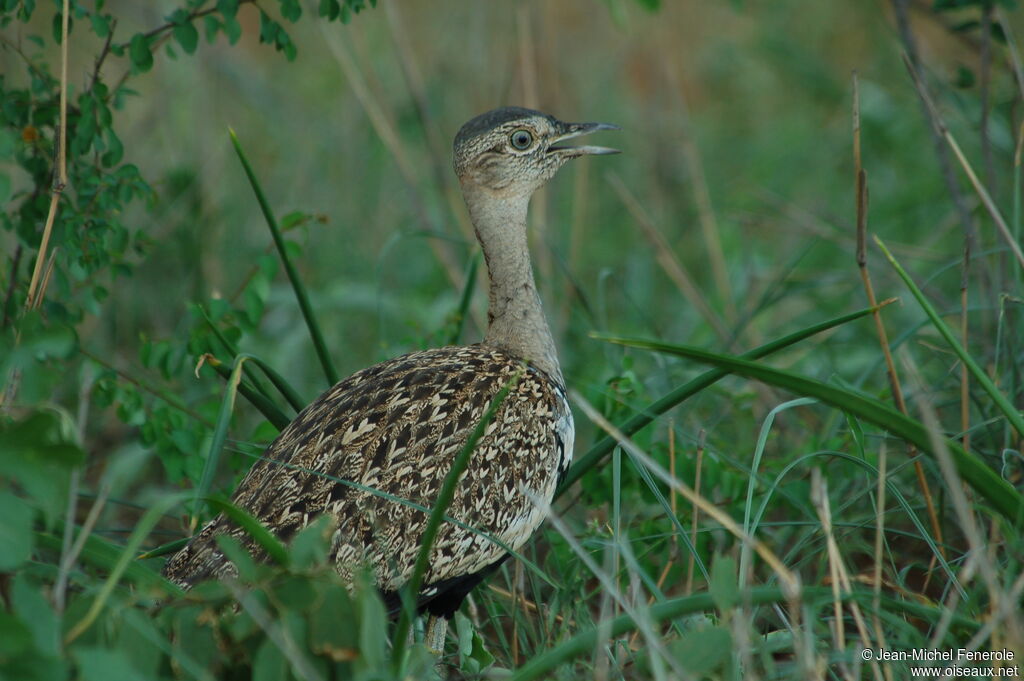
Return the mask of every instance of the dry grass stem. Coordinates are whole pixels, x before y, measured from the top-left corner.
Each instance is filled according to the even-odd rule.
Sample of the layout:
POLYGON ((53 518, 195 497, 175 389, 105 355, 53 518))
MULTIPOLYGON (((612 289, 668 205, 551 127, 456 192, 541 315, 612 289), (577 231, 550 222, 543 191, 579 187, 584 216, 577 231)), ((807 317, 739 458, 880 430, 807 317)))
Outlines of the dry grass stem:
MULTIPOLYGON (((706 432, 702 427, 698 434, 695 469, 694 490, 697 495, 701 494, 701 477, 706 437, 706 432)), ((685 589, 684 593, 688 595, 692 593, 695 564, 695 556, 692 551, 689 556, 685 589)), ((696 551, 697 541, 697 533, 700 508, 694 504, 692 508, 691 531, 691 545, 696 551)), ((673 496, 675 491, 673 487, 673 496)))
MULTIPOLYGON (((811 500, 818 514, 826 540, 828 559, 834 597, 833 606, 836 620, 837 646, 840 651, 844 650, 845 638, 842 611, 841 592, 852 593, 852 581, 843 561, 839 547, 835 537, 826 482, 823 478, 819 468, 813 468, 812 473, 812 485, 811 500)), ((858 604, 852 600, 848 606, 855 623, 863 648, 871 648, 871 642, 866 625, 858 604)), ((880 666, 877 661, 872 665, 873 675, 877 681, 883 680, 880 666)), ((849 673, 844 664, 844 673, 849 673)))
POLYGON ((731 343, 731 335, 722 320, 707 304, 707 298, 690 277, 663 236, 654 225, 650 217, 640 203, 616 174, 610 172, 605 175, 606 179, 640 227, 643 234, 654 249, 657 260, 666 274, 676 285, 687 300, 701 315, 712 328, 723 343, 731 343))
POLYGON ((732 322, 736 320, 737 316, 724 250, 721 241, 719 226, 713 206, 701 156, 690 125, 689 111, 684 94, 684 87, 673 60, 667 59, 662 61, 665 67, 669 87, 668 91, 672 93, 678 115, 673 118, 679 122, 681 130, 679 137, 683 160, 689 177, 689 184, 693 189, 695 202, 702 235, 720 299, 724 307, 726 319, 732 322))
POLYGON ((675 489, 685 498, 715 520, 742 542, 749 544, 777 575, 787 596, 797 602, 801 588, 801 583, 797 574, 789 570, 775 554, 761 541, 745 532, 739 524, 709 500, 695 492, 690 486, 671 476, 660 465, 593 407, 584 397, 574 390, 569 390, 571 398, 584 412, 589 419, 613 438, 640 463, 671 488, 675 489))
POLYGON ((904 60, 919 95, 931 113, 935 125, 953 153, 970 182, 983 205, 996 225, 1000 233, 1016 259, 1020 268, 1024 269, 1024 252, 1013 236, 1001 213, 984 186, 980 181, 956 140, 943 121, 909 59, 905 55, 904 60))
MULTIPOLYGON (((852 116, 853 124, 853 144, 855 183, 856 229, 856 259, 862 282, 869 305, 874 308, 872 316, 883 357, 894 402, 901 413, 908 414, 907 408, 898 374, 893 359, 887 333, 876 298, 868 266, 866 242, 869 205, 869 191, 866 172, 862 166, 859 87, 857 73, 852 76, 853 92, 852 116)), ((915 459, 914 464, 915 473, 925 501, 930 523, 943 557, 945 556, 941 527, 922 463, 915 459)), ((908 454, 912 459, 917 455, 914 446, 908 446, 908 454)))
MULTIPOLYGON (((429 232, 438 232, 428 216, 419 188, 418 173, 395 129, 380 103, 370 90, 356 62, 335 30, 324 22, 317 23, 326 44, 341 68, 352 90, 378 135, 393 157, 400 172, 410 191, 409 197, 416 209, 416 214, 423 229, 429 232)), ((428 238, 428 243, 435 256, 445 271, 452 286, 458 290, 462 279, 462 273, 447 243, 435 238, 428 238)))

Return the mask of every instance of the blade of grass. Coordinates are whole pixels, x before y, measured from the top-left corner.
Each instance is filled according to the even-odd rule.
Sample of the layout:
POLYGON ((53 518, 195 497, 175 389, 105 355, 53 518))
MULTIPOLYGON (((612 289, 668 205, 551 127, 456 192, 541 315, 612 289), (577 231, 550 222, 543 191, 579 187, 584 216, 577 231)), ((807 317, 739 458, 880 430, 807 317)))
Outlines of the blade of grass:
POLYGON ((454 460, 450 469, 445 478, 432 509, 421 539, 421 546, 409 580, 402 589, 403 606, 395 631, 393 641, 393 657, 397 670, 404 664, 404 650, 409 629, 416 614, 416 601, 423 578, 427 569, 432 548, 447 510, 453 500, 455 491, 462 474, 468 466, 471 455, 477 443, 483 436, 486 429, 510 392, 518 382, 523 372, 519 371, 498 392, 454 460))
MULTIPOLYGON (((95 567, 106 570, 113 570, 125 548, 93 534, 88 536, 82 550, 79 555, 79 559, 95 567)), ((179 595, 184 593, 179 587, 161 577, 160 574, 146 566, 138 563, 132 563, 125 568, 124 573, 127 578, 138 584, 160 588, 173 594, 179 595)), ((62 538, 53 534, 44 532, 35 532, 35 539, 38 545, 49 550, 59 551, 62 543, 62 538)))
POLYGON ((271 208, 233 130, 229 130, 230 138, 263 213, 299 305, 302 314, 310 333, 316 353, 323 368, 326 377, 330 385, 337 383, 339 376, 329 354, 319 324, 311 307, 306 289, 288 255, 283 238, 271 208))
MULTIPOLYGON (((756 442, 751 469, 753 474, 749 476, 744 507, 743 531, 752 536, 754 529, 751 524, 751 514, 753 506, 753 497, 762 458, 776 415, 791 408, 813 404, 815 400, 807 398, 799 398, 782 403, 773 408, 765 417, 756 442)), ((751 558, 751 545, 745 542, 740 548, 739 573, 739 588, 745 588, 749 565, 751 558)))
MULTIPOLYGON (((637 624, 628 613, 609 621, 603 621, 533 658, 509 676, 509 681, 530 681, 548 677, 553 670, 577 658, 588 655, 604 640, 616 638, 637 628, 637 624)), ((697 613, 714 611, 715 605, 710 592, 673 599, 651 606, 645 614, 653 624, 697 613)), ((936 621, 943 608, 883 596, 881 603, 891 611, 928 621, 936 621)), ((753 588, 738 595, 737 601, 751 605, 788 605, 790 596, 779 586, 753 588)), ((831 605, 833 598, 829 587, 803 587, 801 601, 812 607, 822 602, 831 605)), ((841 600, 859 602, 866 605, 871 603, 872 594, 868 591, 858 590, 841 596, 841 600)), ((957 625, 971 631, 979 629, 979 623, 961 616, 954 616, 957 625)))
POLYGON ((74 624, 64 637, 64 644, 68 645, 88 629, 105 606, 124 573, 132 566, 139 547, 165 512, 180 502, 185 493, 178 493, 165 496, 152 505, 139 521, 123 548, 110 574, 84 616, 74 624))
POLYGON ((876 236, 874 240, 913 295, 936 329, 968 369, 974 379, 993 400, 1019 435, 1024 436, 1024 418, 988 377, 986 373, 974 360, 958 341, 953 332, 944 322, 910 276, 902 267, 880 239, 876 236))
POLYGON ((254 540, 259 544, 276 563, 286 567, 290 562, 288 550, 277 538, 277 537, 254 517, 247 512, 222 497, 206 497, 206 502, 218 512, 222 513, 238 525, 254 540))
MULTIPOLYGON (((270 380, 293 409, 297 412, 301 411, 306 405, 306 401, 301 398, 290 384, 270 366, 254 355, 248 355, 270 380)), ((224 335, 209 316, 205 308, 201 306, 197 306, 214 335, 223 345, 233 359, 242 354, 224 335)), ((269 392, 250 368, 246 366, 244 370, 244 374, 258 392, 270 402, 276 404, 269 392)))
POLYGON ((448 340, 448 345, 453 345, 458 344, 465 326, 465 322, 469 313, 469 309, 476 282, 480 259, 479 252, 471 257, 465 278, 465 282, 461 293, 459 305, 456 312, 455 321, 456 325, 448 340))
MULTIPOLYGON (((719 369, 713 369, 668 393, 631 418, 619 428, 623 434, 630 436, 650 424, 659 416, 694 394, 712 385, 730 372, 719 369)), ((822 322, 758 347, 742 355, 745 359, 758 359, 778 351, 812 336, 866 316, 891 303, 891 298, 878 305, 822 322)), ((612 450, 617 442, 612 436, 604 436, 571 466, 556 492, 556 498, 562 494, 588 471, 598 465, 612 450)))
MULTIPOLYGON (((237 390, 244 397, 273 425, 280 431, 284 429, 291 421, 273 402, 262 395, 254 388, 244 382, 239 382, 237 390)), ((227 381, 231 381, 232 372, 221 361, 213 359, 206 359, 205 364, 210 366, 227 381)))
POLYGON ((192 516, 190 525, 193 532, 198 524, 199 501, 209 496, 209 491, 219 466, 228 429, 231 419, 238 387, 246 358, 240 357, 235 362, 227 383, 208 451, 204 467, 201 475, 199 485, 194 489, 192 516))
MULTIPOLYGON (((853 414, 914 444, 931 456, 935 455, 931 435, 923 424, 900 413, 880 401, 791 372, 775 369, 742 358, 710 352, 697 348, 639 339, 598 336, 603 341, 683 357, 719 367, 730 372, 782 388, 803 396, 815 397, 825 403, 853 414)), ((962 477, 1001 514, 1012 523, 1019 523, 1024 517, 1024 497, 993 471, 961 448, 957 443, 947 440, 947 444, 962 477)))

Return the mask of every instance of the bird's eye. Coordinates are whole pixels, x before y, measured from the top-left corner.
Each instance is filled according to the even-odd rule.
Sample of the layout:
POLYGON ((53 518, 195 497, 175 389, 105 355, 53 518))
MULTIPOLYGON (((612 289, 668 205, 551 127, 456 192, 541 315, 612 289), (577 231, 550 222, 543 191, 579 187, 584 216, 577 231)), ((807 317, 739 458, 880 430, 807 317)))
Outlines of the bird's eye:
POLYGON ((533 143, 534 139, 533 135, 529 130, 523 129, 517 129, 510 136, 510 142, 513 147, 520 150, 524 150, 530 147, 533 143))

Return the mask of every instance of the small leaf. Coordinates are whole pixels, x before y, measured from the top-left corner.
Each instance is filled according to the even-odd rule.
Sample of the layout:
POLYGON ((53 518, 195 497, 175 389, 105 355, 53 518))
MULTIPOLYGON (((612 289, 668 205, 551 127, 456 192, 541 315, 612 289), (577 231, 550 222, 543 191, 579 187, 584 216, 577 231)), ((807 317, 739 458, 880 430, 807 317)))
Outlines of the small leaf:
POLYGON ((217 0, 217 8, 226 21, 234 20, 238 10, 239 0, 217 0))
POLYGON ((145 35, 138 33, 130 40, 129 52, 129 56, 133 64, 140 72, 144 73, 150 70, 153 65, 153 56, 150 50, 149 42, 145 35))
POLYGON ((264 639, 253 660, 252 674, 251 681, 280 681, 290 678, 288 661, 270 637, 264 639))
POLYGON ((106 38, 110 31, 110 17, 94 13, 90 15, 90 20, 95 34, 101 38, 106 38))
POLYGON ((320 0, 318 11, 319 16, 323 17, 327 17, 329 21, 333 21, 337 19, 341 11, 341 7, 338 0, 320 0))
POLYGON ((4 547, 0 553, 0 571, 12 571, 27 561, 31 556, 34 543, 33 538, 33 520, 35 514, 32 509, 25 501, 9 492, 0 491, 0 517, 3 521, 0 525, 0 547, 4 547))
POLYGON ((237 570, 239 579, 245 582, 254 582, 257 578, 257 570, 255 560, 235 537, 227 535, 217 535, 216 541, 220 549, 237 570))
POLYGON ((223 23, 216 17, 212 15, 209 15, 204 18, 204 31, 207 42, 211 44, 215 42, 217 34, 223 27, 223 23))
POLYGON ((122 650, 94 647, 79 647, 74 650, 74 656, 77 660, 80 674, 79 678, 83 681, 137 681, 140 676, 122 650))
POLYGON ((176 41, 186 53, 190 55, 195 52, 198 42, 199 37, 198 32, 194 25, 190 22, 178 24, 173 28, 173 36, 176 41))
POLYGON ((241 35, 242 31, 240 23, 233 17, 225 19, 223 31, 228 38, 229 44, 233 45, 237 43, 241 35))
POLYGON ((9 613, 0 611, 0 659, 8 658, 28 649, 32 642, 31 633, 21 619, 9 613))
POLYGON ((297 22, 301 17, 302 9, 298 0, 281 0, 281 13, 283 17, 293 23, 297 22))
POLYGON ((352 622, 355 614, 352 600, 347 590, 333 585, 326 585, 320 606, 314 608, 310 615, 309 641, 310 648, 315 654, 325 656, 336 662, 350 661, 359 656, 355 627, 349 626, 338 626, 338 622, 352 622))
POLYGON ((728 678, 724 673, 732 655, 732 640, 730 631, 724 627, 713 626, 686 633, 680 640, 673 643, 670 648, 680 665, 695 677, 702 678, 713 675, 717 678, 728 678))

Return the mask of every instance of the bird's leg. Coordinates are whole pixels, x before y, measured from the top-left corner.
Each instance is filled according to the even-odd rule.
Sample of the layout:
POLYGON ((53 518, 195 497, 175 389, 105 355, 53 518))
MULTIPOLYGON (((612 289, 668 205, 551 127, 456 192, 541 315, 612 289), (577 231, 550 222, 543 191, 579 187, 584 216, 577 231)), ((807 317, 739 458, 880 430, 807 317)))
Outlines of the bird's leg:
POLYGON ((446 637, 448 622, 447 618, 433 615, 430 615, 426 626, 425 639, 425 643, 430 650, 439 656, 443 654, 446 637))

